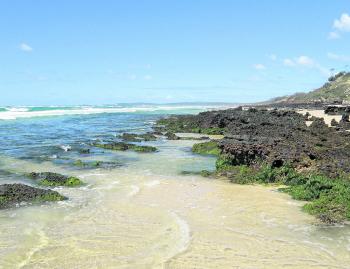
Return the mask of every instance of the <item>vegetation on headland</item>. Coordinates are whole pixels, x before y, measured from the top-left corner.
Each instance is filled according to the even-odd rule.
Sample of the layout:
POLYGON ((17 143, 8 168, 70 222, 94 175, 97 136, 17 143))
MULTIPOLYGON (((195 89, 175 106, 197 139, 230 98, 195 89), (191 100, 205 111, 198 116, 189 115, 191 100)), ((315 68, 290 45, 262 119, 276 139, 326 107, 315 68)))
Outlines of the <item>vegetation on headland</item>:
MULTIPOLYGON (((239 108, 222 111, 205 112, 195 116, 180 116, 164 119, 158 123, 163 131, 169 131, 184 132, 193 132, 195 127, 204 130, 214 128, 217 133, 224 133, 226 137, 217 142, 217 153, 216 169, 213 173, 208 171, 198 172, 183 171, 182 174, 200 174, 204 176, 224 177, 237 184, 271 184, 281 187, 280 190, 290 195, 294 199, 306 201, 303 210, 315 216, 325 223, 337 223, 346 221, 350 219, 350 189, 349 170, 350 158, 348 138, 350 134, 341 127, 330 129, 322 119, 313 117, 311 126, 306 126, 304 116, 293 111, 253 109, 243 110, 239 108)), ((211 151, 211 142, 194 144, 192 151, 203 155, 211 151)))
POLYGON ((350 101, 349 86, 350 88, 350 72, 340 72, 335 75, 330 77, 326 83, 321 87, 317 89, 307 93, 298 93, 288 96, 278 97, 271 100, 270 99, 270 103, 285 103, 289 104, 296 103, 312 103, 316 102, 325 103, 349 103, 350 101))
POLYGON ((75 187, 80 186, 84 184, 79 178, 71 176, 67 176, 56 173, 50 172, 43 172, 35 173, 37 172, 32 172, 27 175, 28 177, 37 181, 39 185, 47 187, 54 187, 58 186, 75 187))

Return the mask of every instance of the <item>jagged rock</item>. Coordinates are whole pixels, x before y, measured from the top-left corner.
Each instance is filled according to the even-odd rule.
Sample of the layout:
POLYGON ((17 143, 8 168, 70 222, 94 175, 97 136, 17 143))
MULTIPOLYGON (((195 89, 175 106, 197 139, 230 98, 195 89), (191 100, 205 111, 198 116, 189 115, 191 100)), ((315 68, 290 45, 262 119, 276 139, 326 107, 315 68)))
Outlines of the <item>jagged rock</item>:
POLYGON ((342 119, 343 125, 338 126, 341 128, 329 128, 322 118, 312 117, 313 121, 309 127, 305 123, 305 117, 297 112, 286 110, 270 110, 253 108, 248 110, 236 109, 231 109, 219 111, 212 111, 200 113, 197 115, 177 116, 173 118, 162 120, 163 127, 166 131, 168 126, 172 129, 176 127, 180 133, 188 131, 189 126, 200 129, 213 128, 224 130, 226 137, 219 142, 219 147, 227 163, 238 165, 245 164, 249 165, 259 162, 265 162, 273 166, 279 166, 286 163, 291 163, 294 167, 312 169, 329 174, 334 174, 339 173, 339 171, 350 172, 350 152, 349 137, 350 133, 343 131, 347 118, 342 119))

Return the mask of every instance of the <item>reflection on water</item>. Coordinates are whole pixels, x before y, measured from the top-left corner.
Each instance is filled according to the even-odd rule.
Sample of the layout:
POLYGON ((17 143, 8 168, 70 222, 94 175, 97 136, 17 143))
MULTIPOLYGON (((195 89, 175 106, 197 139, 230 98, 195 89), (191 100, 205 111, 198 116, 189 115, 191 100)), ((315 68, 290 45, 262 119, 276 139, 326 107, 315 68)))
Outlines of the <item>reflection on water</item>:
POLYGON ((111 139, 119 132, 131 130, 136 131, 147 131, 157 115, 109 115, 74 116, 45 119, 26 120, 0 124, 0 135, 7 138, 1 141, 0 182, 32 182, 22 177, 23 173, 34 171, 52 171, 81 177, 88 184, 80 188, 55 188, 70 200, 55 203, 0 211, 0 268, 179 268, 331 268, 349 268, 350 261, 349 248, 350 231, 348 227, 326 227, 318 225, 313 218, 300 210, 301 204, 270 188, 259 186, 240 186, 217 180, 210 180, 195 176, 180 176, 180 171, 213 169, 215 159, 195 156, 189 150, 194 141, 158 141, 150 143, 161 150, 156 154, 139 154, 131 152, 111 152, 92 148, 91 154, 79 154, 77 149, 82 145, 88 147, 92 139, 111 139), (119 162, 123 165, 110 168, 81 169, 68 162, 57 162, 65 158, 69 160, 81 159, 88 161, 95 160, 119 162), (73 150, 65 152, 59 145, 70 145, 73 150))

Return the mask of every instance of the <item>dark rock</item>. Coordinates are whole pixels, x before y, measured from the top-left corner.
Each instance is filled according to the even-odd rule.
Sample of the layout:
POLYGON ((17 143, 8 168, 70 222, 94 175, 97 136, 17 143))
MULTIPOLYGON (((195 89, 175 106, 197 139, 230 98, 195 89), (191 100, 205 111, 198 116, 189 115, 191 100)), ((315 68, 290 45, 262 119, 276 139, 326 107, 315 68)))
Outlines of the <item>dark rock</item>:
POLYGON ((121 142, 111 142, 105 143, 95 142, 93 145, 93 146, 105 149, 119 151, 124 151, 131 150, 137 152, 145 153, 150 152, 156 152, 157 150, 157 148, 152 146, 146 146, 133 144, 121 142))
POLYGON ((82 181, 76 177, 70 177, 56 173, 50 172, 43 172, 35 173, 37 172, 33 172, 26 175, 30 178, 38 181, 39 185, 46 186, 51 186, 53 187, 58 186, 62 186, 73 187, 83 185, 82 181))
POLYGON ((134 142, 149 141, 153 141, 157 140, 157 138, 154 134, 155 133, 148 133, 143 134, 129 133, 124 133, 118 137, 121 139, 128 142, 134 142))
POLYGON ((168 131, 165 135, 168 140, 180 140, 180 136, 179 138, 175 133, 169 132, 168 131))
POLYGON ((331 126, 336 127, 334 126, 339 126, 339 123, 334 119, 332 119, 331 124, 331 126))
POLYGON ((83 149, 79 149, 78 152, 81 154, 89 154, 90 153, 90 149, 86 148, 81 148, 83 149))
POLYGON ((211 128, 218 128, 225 131, 225 138, 220 141, 218 145, 225 159, 224 165, 253 165, 256 163, 264 162, 272 166, 277 167, 282 164, 290 164, 294 167, 302 169, 315 170, 330 175, 334 175, 341 171, 346 172, 350 172, 350 157, 349 132, 345 132, 348 122, 348 118, 344 116, 339 128, 329 128, 322 118, 312 117, 313 121, 309 127, 305 125, 305 116, 293 111, 287 110, 273 110, 259 109, 255 108, 246 110, 234 109, 204 112, 197 115, 175 116, 177 117, 161 120, 164 127, 176 128, 179 132, 184 132, 188 131, 189 126, 200 129, 211 128))
POLYGON ((4 184, 0 186, 0 209, 2 209, 14 206, 18 204, 24 203, 40 203, 50 201, 60 201, 66 199, 66 198, 55 191, 37 188, 22 184, 4 184))

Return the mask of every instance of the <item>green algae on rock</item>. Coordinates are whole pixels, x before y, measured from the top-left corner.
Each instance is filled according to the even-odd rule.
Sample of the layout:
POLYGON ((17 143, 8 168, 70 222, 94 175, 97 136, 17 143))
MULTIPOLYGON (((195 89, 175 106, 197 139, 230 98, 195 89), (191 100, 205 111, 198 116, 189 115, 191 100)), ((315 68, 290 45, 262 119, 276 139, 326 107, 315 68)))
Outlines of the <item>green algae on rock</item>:
POLYGON ((97 147, 105 149, 119 151, 123 151, 132 150, 132 151, 144 153, 153 152, 157 151, 157 148, 152 146, 137 145, 135 144, 120 142, 111 142, 107 143, 96 143, 92 144, 96 147, 97 147))
POLYGON ((60 201, 68 199, 55 191, 45 189, 35 188, 27 185, 21 184, 6 184, 0 185, 0 209, 8 208, 23 203, 39 203, 56 201, 60 201))
POLYGON ((192 150, 192 152, 203 155, 213 155, 217 156, 220 154, 220 150, 218 147, 218 143, 215 141, 207 141, 209 142, 198 143, 193 145, 192 150))
POLYGON ((128 142, 134 142, 149 141, 153 141, 157 140, 157 137, 152 133, 148 133, 150 132, 142 134, 130 133, 123 133, 122 135, 118 136, 121 139, 128 142))
POLYGON ((71 187, 75 187, 80 186, 84 184, 79 178, 75 177, 71 177, 51 172, 43 172, 35 173, 37 172, 32 172, 27 175, 28 177, 32 179, 37 180, 39 185, 50 187, 62 186, 71 187))
POLYGON ((122 164, 118 162, 110 162, 95 160, 97 161, 83 161, 80 159, 73 161, 73 165, 83 169, 91 169, 100 168, 104 168, 108 169, 122 166, 124 164, 122 164))

